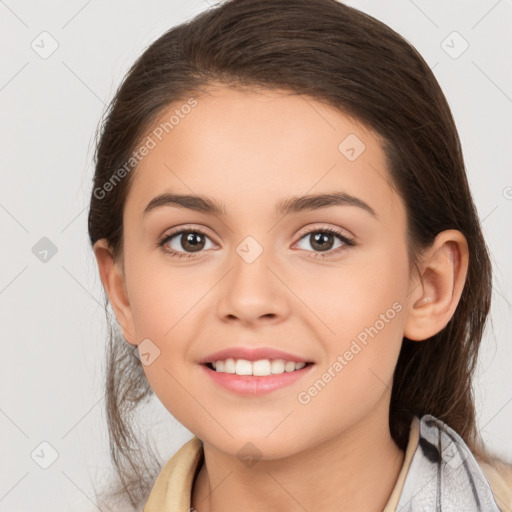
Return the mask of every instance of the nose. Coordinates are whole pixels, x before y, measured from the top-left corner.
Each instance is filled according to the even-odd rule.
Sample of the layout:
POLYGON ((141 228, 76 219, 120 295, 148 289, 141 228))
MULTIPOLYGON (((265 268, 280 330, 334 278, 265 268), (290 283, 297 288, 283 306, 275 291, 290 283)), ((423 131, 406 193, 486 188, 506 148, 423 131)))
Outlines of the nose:
POLYGON ((233 256, 231 269, 221 285, 219 299, 217 303, 217 313, 224 322, 238 322, 247 326, 254 326, 259 323, 279 323, 286 319, 289 314, 289 296, 286 285, 280 279, 273 263, 264 251, 254 259, 246 257, 242 249, 233 256))

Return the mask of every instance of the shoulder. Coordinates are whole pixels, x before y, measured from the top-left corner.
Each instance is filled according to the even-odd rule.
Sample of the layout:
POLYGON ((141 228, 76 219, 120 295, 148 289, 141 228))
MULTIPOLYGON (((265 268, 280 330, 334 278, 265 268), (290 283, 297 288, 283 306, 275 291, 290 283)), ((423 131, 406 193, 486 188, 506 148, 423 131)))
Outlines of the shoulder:
POLYGON ((174 510, 180 510, 187 511, 190 507, 190 499, 195 475, 203 459, 203 449, 201 440, 195 436, 184 444, 167 462, 157 477, 147 501, 142 512, 161 512, 168 509, 172 503, 174 510))
POLYGON ((435 496, 439 497, 443 509, 449 508, 455 498, 461 510, 512 511, 512 465, 479 446, 469 447, 456 431, 442 421, 427 413, 419 419, 418 441, 400 499, 399 505, 408 505, 407 510, 414 510, 424 503, 430 503, 435 496))
POLYGON ((488 481, 498 505, 502 510, 512 510, 512 465, 505 462, 497 457, 493 457, 487 462, 477 458, 477 462, 488 481))

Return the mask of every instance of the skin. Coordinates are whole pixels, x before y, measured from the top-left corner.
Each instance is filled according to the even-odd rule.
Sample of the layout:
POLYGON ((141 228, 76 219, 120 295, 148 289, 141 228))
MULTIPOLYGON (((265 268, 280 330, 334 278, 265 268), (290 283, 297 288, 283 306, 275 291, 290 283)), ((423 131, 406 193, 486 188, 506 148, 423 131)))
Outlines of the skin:
MULTIPOLYGON (((460 298, 467 271, 468 251, 465 237, 455 229, 442 232, 422 257, 419 272, 408 272, 405 204, 392 186, 378 135, 331 107, 309 98, 280 91, 239 90, 214 85, 197 98, 198 105, 143 159, 136 170, 124 209, 124 253, 117 261, 103 239, 94 248, 101 277, 126 341, 135 346, 149 338, 161 354, 144 369, 152 389, 171 414, 204 442, 205 461, 194 484, 191 506, 200 512, 233 510, 235 502, 249 512, 267 510, 381 511, 388 500, 402 466, 404 453, 393 443, 388 427, 390 390, 403 336, 420 342, 440 331, 450 320, 460 298), (291 385, 262 396, 238 396, 214 384, 198 364, 199 358, 233 345, 274 347, 316 362, 309 374, 291 385), (371 326, 397 302, 402 308, 307 405, 299 402, 297 396, 316 382, 365 328, 371 326), (274 214, 274 204, 288 197, 342 190, 367 202, 378 217, 357 206, 343 205, 282 215, 274 214), (167 205, 142 215, 147 203, 163 192, 208 196, 225 205, 224 217, 167 205), (203 230, 208 238, 199 253, 180 243, 181 235, 167 242, 167 248, 194 255, 190 259, 170 257, 157 244, 173 228, 184 226, 203 230), (334 253, 343 243, 335 236, 324 252, 315 247, 312 233, 335 227, 357 243, 334 253), (348 134, 356 134, 366 149, 352 162, 337 147, 348 134), (249 264, 235 250, 248 235, 254 238, 264 251, 249 264), (250 441, 260 454, 251 466, 236 455, 250 441)), ((161 120, 179 106, 172 104, 161 120)))

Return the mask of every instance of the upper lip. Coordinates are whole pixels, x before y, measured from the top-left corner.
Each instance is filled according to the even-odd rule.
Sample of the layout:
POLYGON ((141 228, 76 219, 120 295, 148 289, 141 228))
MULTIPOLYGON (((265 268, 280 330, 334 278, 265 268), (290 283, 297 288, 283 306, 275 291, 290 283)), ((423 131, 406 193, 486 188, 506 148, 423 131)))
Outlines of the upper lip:
POLYGON ((216 352, 209 355, 199 361, 202 364, 215 362, 218 360, 225 360, 229 358, 238 359, 243 359, 251 361, 255 361, 263 359, 283 359, 287 361, 300 362, 306 363, 311 361, 296 355, 269 347, 263 347, 251 348, 239 346, 234 346, 216 352))

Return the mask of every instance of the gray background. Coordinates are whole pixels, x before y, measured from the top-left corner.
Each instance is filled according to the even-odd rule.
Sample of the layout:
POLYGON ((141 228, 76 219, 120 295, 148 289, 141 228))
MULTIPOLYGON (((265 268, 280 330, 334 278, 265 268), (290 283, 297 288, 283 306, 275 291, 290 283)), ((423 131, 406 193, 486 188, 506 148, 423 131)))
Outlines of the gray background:
MULTIPOLYGON (((0 381, 0 424, 1 438, 0 511, 59 511, 96 510, 91 482, 103 480, 109 471, 108 444, 104 413, 103 354, 106 333, 101 286, 87 237, 87 208, 91 186, 94 134, 103 112, 126 70, 145 47, 165 30, 209 7, 206 1, 154 0, 150 2, 82 0, 45 2, 10 0, 0 1, 2 65, 0 88, 2 138, 0 206, 1 233, 0 310, 3 333, 0 381), (40 466, 52 462, 53 449, 59 456, 46 470, 40 466)), ((493 260, 495 276, 491 323, 485 335, 475 388, 478 422, 484 439, 494 451, 512 460, 512 391, 511 387, 512 267, 510 229, 512 215, 512 71, 512 0, 453 1, 399 0, 392 1, 362 0, 346 2, 372 15, 394 28, 416 47, 433 70, 452 108, 463 146, 469 179, 493 260)), ((191 435, 155 399, 142 423, 155 432, 155 440, 163 457, 170 457, 191 435)))

